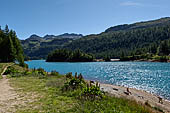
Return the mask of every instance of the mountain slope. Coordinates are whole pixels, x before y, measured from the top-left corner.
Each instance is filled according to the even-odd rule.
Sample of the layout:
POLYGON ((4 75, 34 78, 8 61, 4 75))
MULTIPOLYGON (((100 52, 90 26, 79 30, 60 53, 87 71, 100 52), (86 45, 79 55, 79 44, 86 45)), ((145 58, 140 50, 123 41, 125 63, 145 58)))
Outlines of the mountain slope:
POLYGON ((130 30, 137 29, 146 28, 158 26, 156 27, 160 26, 158 27, 163 26, 169 24, 170 24, 170 17, 166 17, 164 18, 163 18, 155 20, 148 21, 144 22, 140 22, 132 24, 128 24, 120 25, 108 28, 109 29, 105 30, 106 33, 109 32, 117 31, 124 30, 124 31, 127 30, 125 31, 130 30))
POLYGON ((64 33, 66 34, 58 35, 59 36, 51 35, 47 35, 43 37, 38 36, 34 34, 35 35, 31 35, 28 39, 24 40, 21 40, 22 45, 24 50, 25 55, 31 58, 32 59, 41 59, 41 58, 45 59, 49 52, 50 52, 56 49, 56 48, 60 48, 64 46, 65 44, 73 41, 74 40, 81 38, 84 35, 78 34, 72 34, 64 33))
POLYGON ((76 38, 72 38, 73 34, 71 36, 67 34, 60 35, 56 37, 53 35, 48 35, 43 38, 40 38, 36 36, 36 40, 28 39, 24 41, 30 40, 26 43, 22 42, 25 52, 25 54, 31 57, 44 58, 46 57, 49 52, 57 48, 66 48, 74 50, 76 49, 80 49, 85 52, 94 54, 97 58, 106 57, 104 56, 109 56, 113 58, 120 58, 121 55, 130 55, 144 53, 150 52, 150 49, 152 45, 159 46, 161 42, 161 41, 168 40, 170 37, 170 17, 165 17, 167 18, 163 18, 155 20, 144 22, 140 22, 132 24, 128 24, 111 27, 102 33, 96 35, 92 35, 84 36, 81 39, 82 35, 76 35, 76 38))
POLYGON ((139 54, 142 52, 147 53, 145 52, 150 52, 149 50, 151 45, 155 42, 158 47, 160 43, 160 42, 166 40, 170 38, 170 18, 163 18, 158 20, 145 22, 137 23, 129 25, 122 25, 114 27, 112 27, 108 29, 104 32, 100 34, 96 35, 92 35, 86 36, 83 38, 75 41, 65 46, 65 48, 75 49, 79 48, 85 52, 94 54, 99 58, 108 55, 114 58, 119 58, 122 54, 126 55, 139 54))

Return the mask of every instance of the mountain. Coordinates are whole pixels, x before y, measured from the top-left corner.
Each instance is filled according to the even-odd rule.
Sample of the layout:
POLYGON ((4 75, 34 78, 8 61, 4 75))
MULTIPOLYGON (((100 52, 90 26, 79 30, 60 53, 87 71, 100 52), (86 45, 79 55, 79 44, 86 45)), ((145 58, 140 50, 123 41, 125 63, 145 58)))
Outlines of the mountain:
POLYGON ((66 33, 58 36, 56 37, 60 38, 65 38, 74 39, 75 40, 80 38, 84 36, 81 34, 75 34, 73 33, 71 34, 66 33))
MULTIPOLYGON (((151 50, 152 45, 157 46, 159 48, 160 43, 163 41, 169 40, 170 38, 170 17, 165 17, 167 18, 162 18, 160 19, 143 22, 139 22, 132 24, 127 24, 110 27, 100 34, 83 36, 78 34, 65 34, 56 36, 52 35, 48 35, 44 37, 39 38, 37 35, 34 41, 32 41, 32 39, 26 43, 22 43, 23 45, 25 54, 31 57, 44 58, 46 57, 49 52, 55 49, 60 48, 64 48, 73 49, 71 50, 79 49, 83 51, 83 52, 90 53, 94 55, 98 58, 102 58, 106 56, 109 56, 113 58, 120 58, 120 56, 127 55, 131 55, 145 53, 149 53, 151 50), (72 37, 75 36, 74 38, 72 37)), ((29 39, 26 40, 30 40, 30 37, 29 39)), ((158 50, 153 50, 156 51, 158 50)))
POLYGON ((72 34, 66 33, 60 35, 54 36, 56 35, 48 35, 48 34, 43 37, 41 37, 35 34, 31 35, 30 37, 25 40, 27 41, 31 41, 29 40, 35 41, 39 41, 52 40, 57 38, 60 39, 66 38, 73 39, 73 40, 78 39, 84 36, 82 34, 78 34, 70 33, 72 34))
POLYGON ((57 37, 54 35, 46 35, 43 37, 42 38, 46 40, 51 39, 53 39, 57 37))
POLYGON ((149 53, 150 49, 153 44, 157 46, 159 46, 162 41, 170 39, 170 17, 165 17, 167 18, 161 18, 161 19, 144 22, 140 22, 132 24, 128 24, 111 27, 104 32, 96 35, 92 35, 84 36, 83 38, 76 40, 71 43, 67 44, 64 48, 68 48, 74 50, 78 48, 83 51, 87 53, 91 53, 95 55, 98 58, 109 56, 113 58, 119 58, 123 55, 131 55, 145 53, 149 53))
POLYGON ((48 53, 57 48, 61 48, 63 46, 67 43, 72 42, 72 41, 80 38, 84 35, 78 34, 72 34, 74 33, 70 34, 67 33, 60 35, 57 36, 53 35, 46 35, 43 37, 41 37, 35 34, 31 35, 30 37, 25 40, 21 40, 22 45, 24 50, 25 55, 31 58, 32 59, 39 59, 43 58, 44 60, 48 54, 48 53))
POLYGON ((108 28, 109 29, 105 30, 106 33, 116 31, 120 31, 125 30, 123 31, 131 30, 135 29, 148 28, 156 26, 158 27, 159 26, 163 26, 169 24, 170 24, 170 17, 164 17, 166 18, 162 18, 160 19, 154 20, 143 22, 139 22, 132 24, 128 24, 120 25, 108 28))

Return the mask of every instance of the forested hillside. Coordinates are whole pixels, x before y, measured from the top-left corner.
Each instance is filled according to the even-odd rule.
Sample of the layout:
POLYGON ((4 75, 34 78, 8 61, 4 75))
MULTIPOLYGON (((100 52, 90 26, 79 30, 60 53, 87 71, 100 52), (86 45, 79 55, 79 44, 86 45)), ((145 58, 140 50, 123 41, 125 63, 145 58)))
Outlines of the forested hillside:
MULTIPOLYGON (((104 32, 96 35, 92 35, 84 36, 81 38, 72 39, 70 38, 55 38, 51 41, 48 41, 52 39, 50 38, 43 38, 36 36, 36 38, 30 38, 22 42, 24 49, 24 51, 26 55, 31 57, 32 58, 38 58, 38 59, 47 57, 47 54, 56 49, 63 48, 71 49, 74 50, 79 49, 83 51, 84 52, 93 54, 96 58, 105 58, 103 57, 119 58, 122 56, 135 55, 139 55, 145 53, 151 53, 161 55, 167 54, 167 52, 170 48, 169 48, 165 50, 161 50, 163 44, 164 42, 167 46, 169 42, 170 41, 165 41, 170 39, 170 17, 165 17, 167 18, 161 18, 161 19, 144 22, 140 22, 132 24, 127 24, 111 27, 104 32), (46 41, 41 41, 44 40, 46 41), (165 52, 160 52, 163 51, 165 52)), ((166 48, 169 47, 168 45, 166 48)))
POLYGON ((41 58, 45 59, 50 52, 58 48, 62 48, 65 44, 72 42, 72 41, 80 38, 84 35, 78 34, 72 34, 74 33, 70 34, 67 33, 60 35, 57 36, 53 35, 47 35, 43 37, 42 37, 35 35, 30 36, 29 38, 25 40, 21 40, 22 45, 24 49, 24 53, 29 57, 32 59, 43 59, 41 58))
MULTIPOLYGON (((94 54, 96 57, 101 58, 99 57, 109 56, 113 58, 119 58, 123 55, 127 56, 128 55, 136 55, 149 52, 149 53, 154 51, 159 53, 159 50, 161 42, 170 39, 170 18, 164 18, 156 21, 152 21, 144 23, 145 22, 140 23, 141 26, 145 25, 146 27, 139 27, 139 22, 138 24, 138 28, 136 29, 130 29, 126 30, 126 28, 121 27, 119 31, 119 29, 111 31, 111 28, 102 33, 97 35, 92 35, 86 36, 83 38, 75 41, 65 46, 65 48, 76 49, 78 48, 85 52, 94 54), (163 20, 165 19, 166 21, 163 20), (153 23, 155 24, 150 24, 153 23)), ((133 25, 128 25, 131 26, 136 24, 131 24, 133 25)))
POLYGON ((139 22, 132 24, 128 24, 120 25, 108 28, 105 32, 110 32, 123 30, 126 31, 124 30, 128 31, 127 30, 137 29, 146 28, 158 26, 156 27, 161 26, 163 26, 169 24, 170 24, 170 18, 168 17, 164 17, 166 18, 162 18, 160 19, 154 20, 143 22, 139 22))
POLYGON ((9 30, 7 24, 4 30, 0 29, 0 52, 1 50, 0 57, 0 62, 12 62, 17 61, 21 64, 19 65, 24 65, 24 63, 23 50, 19 40, 18 39, 16 35, 15 31, 11 30, 9 30))

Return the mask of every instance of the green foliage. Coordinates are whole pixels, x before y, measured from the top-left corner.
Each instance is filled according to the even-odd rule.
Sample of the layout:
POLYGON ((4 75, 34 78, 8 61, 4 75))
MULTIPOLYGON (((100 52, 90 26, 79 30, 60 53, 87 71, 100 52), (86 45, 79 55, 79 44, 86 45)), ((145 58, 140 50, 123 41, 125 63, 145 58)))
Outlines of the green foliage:
POLYGON ((129 56, 125 56, 120 58, 121 61, 128 61, 141 60, 147 60, 151 58, 151 55, 149 54, 140 54, 142 55, 137 55, 129 56))
POLYGON ((169 59, 165 56, 161 56, 159 60, 161 62, 167 62, 168 60, 169 59))
POLYGON ((108 62, 112 60, 111 59, 110 56, 105 56, 104 59, 104 61, 108 62))
POLYGON ((75 112, 82 113, 153 113, 146 107, 142 106, 138 104, 134 101, 127 100, 127 99, 111 97, 109 96, 104 96, 106 97, 102 99, 103 100, 97 99, 93 101, 89 100, 91 99, 84 101, 85 100, 81 100, 77 106, 75 108, 75 112))
POLYGON ((149 52, 153 54, 157 54, 158 50, 158 45, 156 43, 152 43, 151 45, 150 43, 149 52))
POLYGON ((169 48, 168 44, 164 43, 161 44, 161 42, 166 40, 169 39, 170 33, 170 25, 169 23, 161 26, 152 26, 145 28, 134 29, 126 30, 122 30, 108 32, 104 32, 100 34, 96 35, 89 35, 77 40, 76 40, 69 44, 64 47, 67 48, 74 50, 78 48, 83 51, 89 53, 93 54, 98 58, 103 58, 107 55, 108 55, 112 58, 120 58, 122 55, 122 50, 125 57, 126 56, 131 56, 132 54, 136 55, 140 55, 146 53, 150 53, 155 54, 158 52, 159 54, 168 55, 169 53, 169 48), (160 48, 158 51, 158 47, 160 46, 160 48))
POLYGON ((102 99, 104 95, 104 91, 103 93, 100 89, 100 87, 97 82, 96 85, 90 85, 92 86, 87 85, 87 87, 84 87, 83 90, 82 94, 82 98, 87 100, 91 99, 92 100, 98 99, 102 99))
POLYGON ((47 73, 43 68, 39 68, 37 69, 38 73, 39 74, 45 76, 47 75, 47 73))
MULTIPOLYGON (((63 89, 62 89, 63 91, 68 91, 68 90, 77 90, 77 89, 82 89, 84 86, 85 85, 85 82, 82 75, 80 73, 77 78, 77 74, 75 74, 75 77, 72 78, 71 77, 69 77, 70 79, 69 81, 66 82, 64 86, 63 89)), ((71 74, 71 73, 70 73, 71 74)), ((70 75, 69 76, 70 76, 70 75)))
POLYGON ((73 78, 72 72, 70 72, 66 74, 66 78, 71 79, 73 78))
POLYGON ((24 61, 23 61, 19 63, 19 66, 26 68, 28 68, 28 64, 24 63, 24 61))
POLYGON ((23 65, 24 63, 23 51, 21 46, 20 42, 17 37, 15 31, 11 30, 9 31, 8 27, 6 24, 5 30, 0 30, 0 49, 1 53, 0 58, 0 62, 12 62, 17 61, 21 64, 23 65))
MULTIPOLYGON (((47 78, 47 72, 44 69, 41 68, 38 68, 38 69, 29 70, 30 69, 24 68, 24 70, 20 72, 20 70, 17 71, 17 76, 16 76, 16 73, 15 74, 12 73, 12 74, 10 75, 11 77, 17 77, 17 76, 35 76, 35 77, 41 78, 41 79, 47 78)), ((16 68, 12 67, 12 69, 16 70, 16 68)), ((14 72, 12 71, 12 72, 14 72)))
POLYGON ((88 62, 93 61, 93 57, 92 55, 86 54, 82 52, 78 49, 74 51, 69 50, 65 49, 58 49, 49 54, 46 61, 49 62, 88 62))
MULTIPOLYGON (((21 107, 17 107, 16 110, 17 113, 32 112, 42 112, 49 113, 62 112, 71 113, 69 112, 76 113, 91 113, 95 112, 100 113, 118 113, 127 113, 150 113, 151 111, 146 107, 141 105, 134 101, 131 101, 126 99, 113 97, 105 95, 102 99, 95 99, 91 101, 93 99, 81 99, 76 97, 79 97, 83 90, 80 89, 63 92, 60 89, 64 86, 64 82, 66 82, 66 80, 65 76, 49 76, 48 75, 46 79, 39 79, 39 77, 35 76, 34 77, 34 72, 32 71, 33 76, 24 76, 12 78, 10 80, 12 86, 17 88, 20 94, 31 94, 31 97, 27 96, 26 95, 27 99, 31 99, 32 100, 32 94, 34 94, 34 100, 32 101, 25 104, 27 105, 21 107)), ((98 93, 99 89, 97 88, 90 88, 95 90, 91 92, 97 91, 98 93)), ((98 95, 100 94, 96 93, 94 93, 98 95)))
POLYGON ((27 59, 35 60, 38 59, 46 59, 48 54, 52 51, 56 50, 58 47, 58 49, 67 44, 68 43, 72 42, 73 40, 74 39, 64 38, 58 38, 60 37, 46 39, 42 37, 34 36, 34 35, 29 38, 25 40, 23 40, 21 41, 24 51, 24 52, 28 57, 27 59))
POLYGON ((170 53, 170 39, 166 40, 161 42, 159 47, 158 50, 158 55, 164 56, 165 55, 169 55, 170 53))
POLYGON ((51 75, 54 76, 59 76, 59 73, 54 70, 55 71, 51 71, 51 75))
MULTIPOLYGON (((79 49, 84 52, 90 54, 88 53, 92 54, 97 58, 105 58, 106 55, 110 57, 111 58, 118 58, 122 57, 122 51, 124 56, 128 56, 139 55, 146 53, 157 54, 162 56, 165 55, 169 55, 169 49, 166 48, 168 47, 165 42, 163 45, 162 41, 169 39, 170 35, 170 21, 169 23, 170 18, 162 18, 164 19, 159 19, 154 21, 142 22, 132 24, 128 25, 121 25, 109 28, 109 29, 104 32, 101 33, 96 35, 88 35, 76 40, 62 39, 55 39, 54 41, 46 40, 43 41, 43 38, 33 39, 35 40, 28 39, 22 42, 25 52, 25 54, 31 58, 32 59, 37 59, 46 58, 48 53, 56 49, 63 49, 65 48, 73 50, 79 49)), ((69 54, 67 56, 67 53, 63 54, 62 53, 59 55, 63 55, 63 60, 62 57, 59 58, 55 57, 60 61, 65 61, 69 59, 65 59, 69 54)))
POLYGON ((19 71, 14 68, 15 67, 9 66, 5 72, 4 74, 6 75, 11 74, 11 75, 14 74, 18 73, 19 71))
POLYGON ((90 100, 101 99, 103 97, 104 91, 103 93, 100 89, 99 83, 97 81, 96 85, 94 85, 90 84, 90 86, 85 82, 83 77, 81 73, 77 76, 77 74, 76 72, 74 77, 73 78, 72 73, 68 73, 66 76, 66 78, 67 78, 71 79, 65 83, 63 89, 62 87, 62 91, 71 91, 69 90, 73 91, 75 90, 82 89, 82 91, 78 91, 76 92, 80 99, 86 99, 84 100, 92 99, 90 100))

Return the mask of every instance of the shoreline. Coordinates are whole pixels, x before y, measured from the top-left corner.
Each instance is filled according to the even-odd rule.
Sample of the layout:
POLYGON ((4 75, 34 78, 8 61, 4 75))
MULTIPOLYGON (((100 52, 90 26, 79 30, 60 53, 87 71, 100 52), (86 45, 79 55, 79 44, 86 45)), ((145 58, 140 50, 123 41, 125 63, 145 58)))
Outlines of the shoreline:
MULTIPOLYGON (((146 60, 144 59, 140 59, 138 60, 120 60, 117 62, 149 62, 162 63, 170 63, 170 60, 164 61, 162 61, 154 59, 150 59, 146 60)), ((113 62, 114 62, 114 61, 113 60, 113 62)))
POLYGON ((157 108, 162 110, 166 113, 170 113, 170 100, 164 99, 166 98, 160 98, 162 97, 158 96, 155 94, 150 93, 144 90, 139 90, 135 88, 128 88, 129 87, 120 86, 109 84, 100 83, 100 88, 101 90, 110 94, 114 96, 119 98, 121 97, 126 98, 132 100, 134 100, 139 103, 147 105, 145 104, 147 104, 153 108, 157 108), (127 87, 128 89, 128 90, 127 92, 127 87), (160 101, 162 102, 159 102, 160 101))
MULTIPOLYGON (((170 60, 166 61, 152 60, 148 60, 141 59, 137 60, 117 60, 105 61, 101 60, 97 61, 91 61, 91 63, 95 62, 93 63, 98 62, 149 62, 162 63, 170 63, 170 60)), ((87 62, 47 62, 50 63, 89 63, 87 62)), ((29 62, 34 60, 27 60, 29 61, 25 61, 25 62, 29 62)), ((39 60, 35 60, 33 61, 37 61, 39 60)), ((46 62, 45 59, 44 61, 46 62)))

